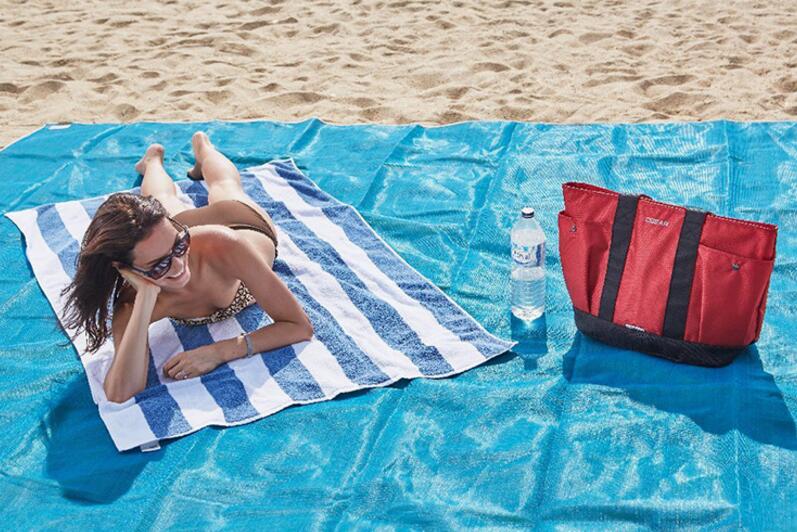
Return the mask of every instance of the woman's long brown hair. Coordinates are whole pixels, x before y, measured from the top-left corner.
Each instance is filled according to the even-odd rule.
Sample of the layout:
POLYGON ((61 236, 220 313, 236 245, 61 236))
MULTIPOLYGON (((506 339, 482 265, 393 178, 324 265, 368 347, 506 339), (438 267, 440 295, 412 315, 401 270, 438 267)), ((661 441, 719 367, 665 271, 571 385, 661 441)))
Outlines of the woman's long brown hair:
POLYGON ((123 279, 111 262, 117 261, 128 265, 132 264, 132 252, 136 244, 148 236, 151 231, 168 213, 160 202, 153 197, 127 193, 117 193, 111 195, 99 208, 86 230, 77 261, 76 273, 71 283, 60 294, 65 296, 63 322, 66 328, 74 330, 77 336, 84 330, 87 336, 87 352, 92 353, 98 350, 111 335, 110 321, 114 303, 123 284, 123 279))

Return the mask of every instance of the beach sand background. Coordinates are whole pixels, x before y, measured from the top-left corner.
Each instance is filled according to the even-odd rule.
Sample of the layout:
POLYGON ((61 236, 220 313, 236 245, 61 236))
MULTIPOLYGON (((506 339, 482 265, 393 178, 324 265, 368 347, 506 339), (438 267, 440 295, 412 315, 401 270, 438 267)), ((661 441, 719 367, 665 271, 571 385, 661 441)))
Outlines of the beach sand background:
POLYGON ((489 1, 449 1, 367 0, 238 2, 184 1, 111 1, 103 0, 0 2, 0 146, 49 122, 185 121, 259 119, 294 121, 314 116, 340 124, 367 122, 441 124, 459 121, 494 119, 570 123, 709 120, 797 120, 797 2, 783 1, 489 1))

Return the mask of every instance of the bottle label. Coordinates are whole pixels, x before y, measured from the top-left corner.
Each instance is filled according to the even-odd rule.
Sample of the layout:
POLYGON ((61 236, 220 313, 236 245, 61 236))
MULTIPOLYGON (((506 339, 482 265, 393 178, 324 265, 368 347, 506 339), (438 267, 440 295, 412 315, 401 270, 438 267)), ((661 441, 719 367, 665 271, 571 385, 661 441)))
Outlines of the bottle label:
POLYGON ((513 244, 512 249, 512 257, 515 263, 519 265, 535 267, 544 265, 545 256, 544 245, 540 245, 533 247, 517 244, 513 244))

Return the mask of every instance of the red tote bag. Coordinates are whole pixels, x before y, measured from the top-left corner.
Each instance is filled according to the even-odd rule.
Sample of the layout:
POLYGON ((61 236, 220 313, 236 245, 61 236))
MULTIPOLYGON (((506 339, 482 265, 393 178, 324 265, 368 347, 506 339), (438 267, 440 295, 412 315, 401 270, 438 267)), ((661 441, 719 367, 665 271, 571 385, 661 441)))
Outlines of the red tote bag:
POLYGON ((705 366, 721 366, 730 363, 739 352, 758 339, 763 322, 769 284, 775 258, 777 226, 765 223, 735 219, 656 201, 647 196, 623 194, 585 183, 570 182, 563 185, 565 209, 559 213, 559 249, 564 278, 574 309, 576 326, 583 333, 608 344, 660 356, 674 361, 705 366))

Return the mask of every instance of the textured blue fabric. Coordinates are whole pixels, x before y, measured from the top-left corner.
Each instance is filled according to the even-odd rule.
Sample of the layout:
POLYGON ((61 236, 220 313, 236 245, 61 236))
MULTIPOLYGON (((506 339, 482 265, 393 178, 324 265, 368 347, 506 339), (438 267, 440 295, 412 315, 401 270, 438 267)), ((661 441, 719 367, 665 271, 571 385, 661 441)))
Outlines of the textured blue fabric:
POLYGON ((709 123, 563 126, 506 122, 474 122, 429 129, 419 126, 337 126, 310 120, 291 124, 268 122, 183 124, 77 125, 62 129, 45 128, 0 152, 0 196, 4 212, 127 189, 140 183, 132 165, 151 141, 165 144, 167 170, 180 179, 191 165, 190 134, 201 128, 241 169, 288 155, 327 192, 356 208, 388 243, 496 335, 509 337, 513 328, 508 309, 509 229, 521 205, 534 205, 549 240, 547 312, 514 351, 454 378, 400 383, 286 411, 249 425, 226 429, 208 429, 164 445, 160 452, 118 454, 98 417, 79 360, 58 327, 25 259, 19 234, 9 219, 1 218, 0 331, 2 426, 0 433, 0 500, 8 522, 20 527, 117 528, 254 526, 265 521, 276 527, 327 529, 502 527, 627 528, 723 527, 762 530, 791 528, 797 520, 797 456, 795 355, 797 288, 797 125, 793 123, 709 123), (780 232, 764 327, 759 342, 728 367, 717 369, 691 367, 604 346, 576 332, 557 254, 556 213, 562 208, 561 182, 578 180, 734 216, 779 224, 780 232))

